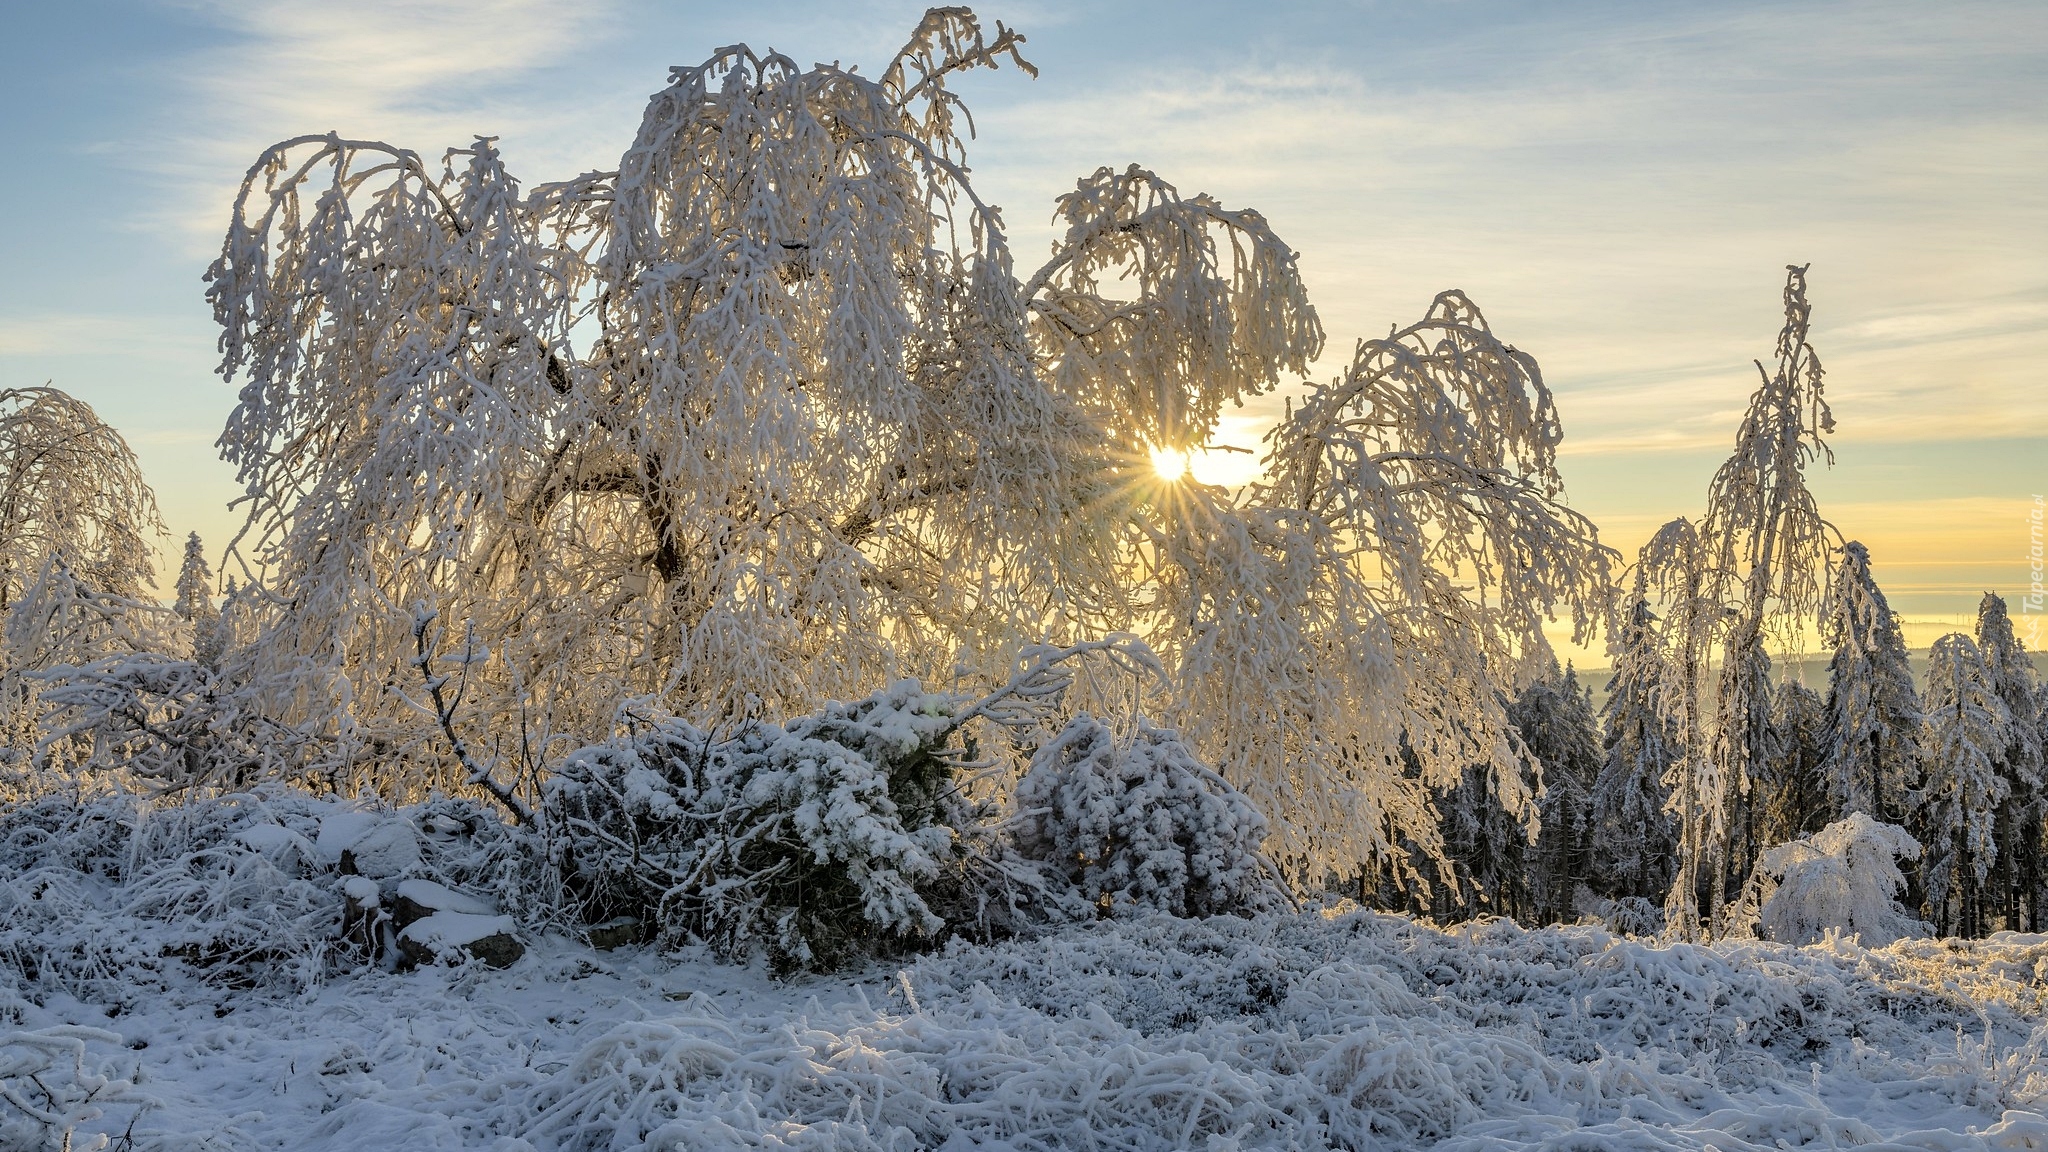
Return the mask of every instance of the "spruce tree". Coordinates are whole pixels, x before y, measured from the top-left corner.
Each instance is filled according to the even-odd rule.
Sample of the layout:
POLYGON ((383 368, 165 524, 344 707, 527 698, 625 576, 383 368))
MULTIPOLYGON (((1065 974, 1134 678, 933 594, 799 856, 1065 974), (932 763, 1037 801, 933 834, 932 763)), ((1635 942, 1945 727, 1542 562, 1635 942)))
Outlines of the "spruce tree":
POLYGON ((1825 704, 1821 694, 1789 679, 1780 683, 1773 694, 1768 752, 1757 780, 1758 795, 1754 809, 1754 836, 1761 852, 1820 831, 1829 822, 1826 782, 1822 769, 1825 752, 1825 704))
POLYGON ((2011 727, 2008 709, 1993 687, 1992 674, 1976 644, 1967 636, 1956 632, 1938 640, 1931 650, 1920 747, 1926 775, 1913 797, 1915 836, 1925 848, 1922 874, 1929 920, 1945 935, 1977 936, 1985 927, 1983 888, 1998 855, 1995 833, 1996 814, 2008 791, 1997 761, 2009 744, 2011 727))
POLYGON ((1670 807, 1672 796, 1666 777, 1683 754, 1676 729, 1664 710, 1664 658, 1657 617, 1640 593, 1618 639, 1619 648, 1604 707, 1603 759, 1592 790, 1591 802, 1596 890, 1611 898, 1638 897, 1657 902, 1671 889, 1677 857, 1677 827, 1670 807))
POLYGON ((175 586, 176 596, 174 612, 189 625, 195 661, 209 667, 217 665, 221 650, 220 613, 212 598, 213 574, 206 559, 201 539, 196 531, 189 534, 182 563, 175 586))
POLYGON ((1976 639, 1996 692, 2011 718, 2007 743, 1998 758, 1998 772, 2008 792, 1996 815, 1996 834, 2000 852, 1986 891, 1987 915, 1998 918, 2007 929, 2038 930, 2042 809, 2043 745, 2035 710, 2039 676, 2013 629, 2004 599, 1988 591, 1980 602, 1976 639))
MULTIPOLYGON (((1502 796, 1494 766, 1476 763, 1465 769, 1458 784, 1446 792, 1440 801, 1443 847, 1452 872, 1440 887, 1448 898, 1431 909, 1446 919, 1462 919, 1491 914, 1533 923, 1537 911, 1532 882, 1532 850, 1525 821, 1514 813, 1502 796)), ((1520 788, 1527 794, 1534 794, 1538 786, 1532 765, 1526 757, 1522 758, 1520 788)))
POLYGON ((1539 804, 1540 830, 1531 861, 1531 891, 1535 919, 1550 924, 1572 916, 1576 889, 1592 880, 1590 794, 1602 763, 1600 737, 1588 691, 1580 685, 1572 668, 1559 672, 1554 662, 1549 675, 1527 686, 1508 711, 1538 769, 1541 789, 1539 804))
POLYGON ((1823 824, 1853 812, 1863 812, 1882 822, 1898 824, 1905 818, 1907 791, 1916 784, 1921 707, 1897 619, 1871 574, 1868 550, 1859 542, 1846 543, 1822 610, 1823 637, 1833 648, 1825 710, 1824 765, 1828 805, 1823 824))

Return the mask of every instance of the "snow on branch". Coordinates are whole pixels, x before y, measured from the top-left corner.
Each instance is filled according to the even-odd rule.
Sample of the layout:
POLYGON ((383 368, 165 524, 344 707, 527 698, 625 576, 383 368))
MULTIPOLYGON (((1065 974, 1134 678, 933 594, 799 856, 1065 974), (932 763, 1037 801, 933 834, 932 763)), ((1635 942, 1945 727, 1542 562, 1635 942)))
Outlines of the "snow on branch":
POLYGON ((1102 167, 1059 199, 1058 216, 1068 225, 1049 262, 1021 289, 1032 309, 1032 336, 1056 386, 1112 425, 1116 442, 1129 451, 1200 444, 1212 432, 1223 405, 1268 391, 1286 373, 1301 373, 1323 347, 1323 331, 1300 278, 1295 256, 1255 210, 1227 210, 1206 194, 1187 197, 1151 171, 1132 165, 1121 173, 1102 167))

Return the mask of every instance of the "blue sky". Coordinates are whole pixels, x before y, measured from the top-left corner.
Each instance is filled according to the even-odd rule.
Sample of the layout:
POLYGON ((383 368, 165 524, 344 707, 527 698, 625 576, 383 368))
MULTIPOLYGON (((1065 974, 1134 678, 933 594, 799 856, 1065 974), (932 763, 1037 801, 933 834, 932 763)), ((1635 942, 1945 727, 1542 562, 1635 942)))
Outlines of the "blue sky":
MULTIPOLYGON (((1863 538, 1917 645, 1971 613, 1981 590, 2026 591, 2027 511, 2048 477, 2048 4, 1033 3, 977 8, 1022 30, 1041 77, 982 72, 961 83, 980 131, 970 156, 982 197, 1004 206, 1021 263, 1050 240, 1051 199, 1096 165, 1142 162, 1187 189, 1262 210, 1296 249, 1331 338, 1330 372, 1358 338, 1418 317, 1436 290, 1464 288, 1503 336, 1539 358, 1566 420, 1569 494, 1627 552, 1669 516, 1695 513, 1777 329, 1784 264, 1811 262, 1814 331, 1839 423, 1836 468, 1816 480, 1824 510, 1850 538, 1863 538)), ((733 42, 879 68, 914 24, 922 5, 889 3, 346 3, 74 0, 4 9, 1 140, 11 160, 0 203, 0 387, 52 382, 87 399, 136 446, 176 534, 197 528, 216 549, 233 533, 235 479, 210 446, 235 397, 218 378, 200 274, 216 250, 232 189, 259 149, 280 137, 332 128, 433 153, 489 133, 529 184, 613 164, 665 70, 733 42)), ((1278 401, 1227 423, 1223 439, 1251 446, 1278 401)))

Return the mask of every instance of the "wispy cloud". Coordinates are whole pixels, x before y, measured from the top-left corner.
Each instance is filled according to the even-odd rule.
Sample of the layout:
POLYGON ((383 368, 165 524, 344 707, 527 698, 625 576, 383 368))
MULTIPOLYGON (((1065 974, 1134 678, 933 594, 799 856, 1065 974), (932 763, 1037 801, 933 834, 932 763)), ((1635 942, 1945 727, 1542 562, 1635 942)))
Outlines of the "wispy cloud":
POLYGON ((429 5, 393 0, 357 0, 341 5, 318 0, 259 0, 253 3, 208 2, 194 9, 230 34, 225 43, 165 66, 162 89, 170 95, 156 136, 131 150, 141 163, 166 181, 166 193, 136 226, 173 232, 192 248, 210 247, 221 227, 235 182, 265 146, 293 135, 333 130, 419 149, 466 145, 474 135, 516 134, 549 150, 574 151, 572 125, 585 110, 563 100, 559 84, 524 84, 591 41, 612 32, 609 0, 566 5, 536 0, 445 0, 429 5))
POLYGON ((145 357, 153 359, 169 355, 190 355, 193 345, 190 326, 167 320, 112 313, 43 313, 0 317, 0 358, 43 358, 89 356, 145 357))
POLYGON ((1498 13, 1431 8, 1432 35, 1405 42, 1401 16, 1376 7, 1349 27, 1329 19, 1324 40, 1226 48, 1209 69, 1127 67, 1106 83, 1049 85, 985 116, 983 175, 998 185, 1014 229, 1043 245, 1051 196, 1082 170, 1138 160, 1188 188, 1261 208, 1295 246, 1333 339, 1320 372, 1338 369, 1355 339, 1417 316, 1438 288, 1468 289, 1502 334, 1538 357, 1559 394, 1572 455, 1725 446, 1778 328, 1777 290, 1786 261, 1811 262, 1816 333, 1847 437, 1884 440, 2012 435, 2017 427, 2048 428, 2048 399, 2032 366, 2048 356, 2048 283, 2032 254, 2048 243, 2048 128, 2019 93, 2048 98, 2048 10, 1979 5, 1950 9, 1733 5, 1500 19, 1498 13))

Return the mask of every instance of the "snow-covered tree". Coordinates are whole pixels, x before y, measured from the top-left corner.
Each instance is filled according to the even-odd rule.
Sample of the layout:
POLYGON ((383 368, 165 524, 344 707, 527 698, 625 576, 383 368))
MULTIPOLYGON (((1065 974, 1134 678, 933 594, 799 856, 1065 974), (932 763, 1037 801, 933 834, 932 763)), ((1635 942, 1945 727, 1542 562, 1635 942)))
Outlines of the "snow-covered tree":
POLYGON ((1665 660, 1657 618, 1650 608, 1640 568, 1629 618, 1616 637, 1614 669, 1603 709, 1603 758, 1591 794, 1592 826, 1597 891, 1608 897, 1662 900, 1671 891, 1678 839, 1670 808, 1672 790, 1667 778, 1684 753, 1665 703, 1665 660))
POLYGON ((245 179, 209 290, 241 400, 221 440, 252 500, 241 547, 266 564, 267 631, 248 681, 261 709, 397 791, 465 777, 435 756, 447 735, 421 717, 413 619, 428 611, 463 643, 464 715, 481 759, 590 741, 627 715, 674 714, 701 724, 806 711, 914 675, 929 683, 1001 676, 1021 644, 1136 631, 1167 660, 1175 691, 1162 716, 1276 819, 1273 849, 1298 877, 1354 868, 1410 836, 1437 854, 1433 795, 1472 762, 1500 773, 1519 814, 1530 810, 1491 675, 1547 651, 1539 624, 1561 612, 1583 633, 1602 622, 1611 554, 1560 500, 1557 415, 1533 360, 1500 341, 1462 294, 1439 295, 1422 321, 1360 345, 1351 367, 1296 406, 1269 440, 1267 479, 1234 494, 1155 474, 1149 453, 1203 444, 1222 410, 1305 370, 1324 340, 1290 252, 1258 214, 1185 193, 1143 168, 1097 170, 1057 202, 1064 233, 1037 272, 1017 273, 999 215, 977 196, 967 173, 957 75, 1018 57, 1022 37, 960 9, 933 9, 898 56, 873 75, 735 47, 672 74, 615 169, 522 191, 488 139, 452 152, 439 172, 406 149, 333 135, 299 137, 267 149, 245 179))
POLYGON ((155 586, 150 536, 164 531, 153 495, 127 442, 87 404, 53 387, 0 389, 0 611, 6 611, 41 575, 48 556, 62 555, 66 570, 88 589, 117 596, 139 598, 155 586))
POLYGON ((1721 594, 1724 582, 1697 527, 1683 517, 1665 524, 1642 549, 1637 562, 1640 583, 1664 605, 1665 665, 1657 698, 1660 716, 1673 733, 1677 755, 1664 778, 1677 835, 1677 866, 1665 907, 1667 929, 1679 938, 1691 941, 1715 925, 1721 894, 1721 860, 1725 846, 1726 778, 1712 752, 1703 715, 1703 689, 1713 645, 1730 611, 1721 594), (1702 894, 1708 896, 1711 916, 1704 925, 1699 911, 1702 894))
POLYGON ((59 551, 46 556, 37 576, 5 612, 0 640, 0 691, 5 701, 4 742, 0 744, 0 790, 34 791, 67 779, 82 769, 126 769, 121 745, 99 737, 92 727, 63 722, 64 692, 84 671, 122 665, 176 646, 175 617, 155 602, 106 591, 79 576, 59 551))
POLYGON ((1712 757, 1732 784, 1728 873, 1715 887, 1716 902, 1730 880, 1746 878, 1762 845, 1755 831, 1756 776, 1770 752, 1771 678, 1765 639, 1774 628, 1792 631, 1819 609, 1833 529, 1821 516, 1804 474, 1815 458, 1833 460, 1822 436, 1834 430, 1833 417, 1823 395, 1823 368, 1807 338, 1811 308, 1806 299, 1806 267, 1790 265, 1783 295, 1785 322, 1777 341, 1775 372, 1756 362, 1761 379, 1738 430, 1735 449, 1710 482, 1703 530, 1737 610, 1725 633, 1716 693, 1712 757))
MULTIPOLYGON (((1525 804, 1540 791, 1536 762, 1525 756, 1504 800, 1499 775, 1490 763, 1468 765, 1457 783, 1440 796, 1442 851, 1448 862, 1435 866, 1436 879, 1424 908, 1437 919, 1449 921, 1485 915, 1503 916, 1525 923, 1535 923, 1539 916, 1535 847, 1528 834, 1528 818, 1508 805, 1525 804)), ((1422 860, 1429 860, 1427 852, 1412 852, 1422 860)))
POLYGON ((213 599, 214 578, 198 533, 193 531, 188 538, 175 586, 176 596, 174 611, 189 626, 194 659, 204 665, 218 665, 223 641, 220 625, 220 613, 213 599))
POLYGON ((1994 690, 2005 705, 2011 721, 2007 745, 1999 757, 1999 772, 2009 791, 1998 812, 1996 838, 2000 851, 1987 891, 1987 915, 1998 917, 2006 928, 2037 930, 2042 879, 2043 765, 2042 733, 2033 710, 2041 679, 2013 628, 2004 599, 1988 591, 1980 602, 1975 639, 1984 658, 1994 690))
POLYGON ((160 622, 153 619, 153 566, 150 535, 163 532, 154 497, 128 444, 86 404, 56 388, 0 389, 0 628, 0 746, 9 788, 32 787, 31 766, 62 771, 80 766, 92 757, 89 740, 46 740, 44 695, 50 671, 161 643, 160 622))
POLYGON ((1145 910, 1193 917, 1276 908, 1286 903, 1275 871, 1259 852, 1268 825, 1249 800, 1196 758, 1176 733, 1141 725, 1129 740, 1119 740, 1107 725, 1083 713, 1038 749, 1016 792, 1018 845, 1028 857, 1047 861, 1105 915, 1145 910))
POLYGON ((1752 809, 1752 830, 1758 844, 1767 849, 1819 831, 1827 823, 1830 810, 1822 768, 1825 752, 1825 704, 1822 695, 1794 681, 1784 680, 1772 692, 1769 751, 1754 779, 1755 799, 1752 809))
POLYGON ((1920 704, 1898 620, 1871 574, 1868 550, 1860 542, 1846 542, 1821 612, 1822 636, 1832 648, 1826 706, 1825 769, 1831 817, 1864 811, 1880 822, 1904 820, 1907 790, 1916 782, 1920 704))
POLYGON ((1601 735, 1588 693, 1569 666, 1560 673, 1554 663, 1549 674, 1533 682, 1510 704, 1509 715, 1540 772, 1539 833, 1531 855, 1535 916, 1544 923, 1569 919, 1575 908, 1577 891, 1592 884, 1593 831, 1591 794, 1602 765, 1601 735))
POLYGON ((1913 797, 1917 837, 1926 850, 1922 879, 1931 918, 1944 935, 1978 936, 1985 929, 1984 883, 1999 854, 1995 836, 1997 810, 2009 792, 1997 766, 2010 740, 2011 719, 1980 650, 1968 636, 1955 632, 1936 641, 1930 653, 1921 746, 1924 779, 1913 797))
POLYGON ((1758 928, 1766 939, 1798 945, 1817 943, 1830 929, 1858 938, 1865 947, 1881 947, 1898 939, 1923 934, 1926 927, 1901 908, 1896 899, 1906 883, 1896 861, 1918 859, 1922 847, 1902 828, 1877 822, 1864 812, 1854 812, 1814 833, 1768 849, 1760 855, 1756 871, 1771 888, 1758 909, 1758 928))
POLYGON ((1573 619, 1581 642, 1609 612, 1613 559, 1588 520, 1562 507, 1554 452, 1562 433, 1534 360, 1500 341, 1462 293, 1444 293, 1422 322, 1360 345, 1344 377, 1311 391, 1268 436, 1267 478, 1241 494, 1229 514, 1182 519, 1175 540, 1188 598, 1159 620, 1158 638, 1177 658, 1206 752, 1218 765, 1256 765, 1246 788, 1268 811, 1299 812, 1282 823, 1282 852, 1299 859, 1289 826, 1339 828, 1353 860, 1389 853, 1394 832, 1432 828, 1426 790, 1448 787, 1472 764, 1492 772, 1491 791, 1519 821, 1531 807, 1498 687, 1512 669, 1541 669, 1550 657, 1539 624, 1552 606, 1573 619), (1419 770, 1403 772, 1403 742, 1419 770))

